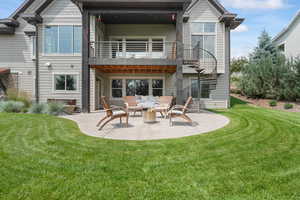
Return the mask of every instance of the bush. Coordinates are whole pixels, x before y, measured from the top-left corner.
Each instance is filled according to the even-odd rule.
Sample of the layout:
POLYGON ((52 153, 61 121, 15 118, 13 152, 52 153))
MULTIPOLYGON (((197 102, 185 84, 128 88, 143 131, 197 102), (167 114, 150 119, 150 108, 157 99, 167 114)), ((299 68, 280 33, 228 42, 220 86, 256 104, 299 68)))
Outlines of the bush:
POLYGON ((60 103, 49 103, 47 107, 47 114, 51 115, 55 115, 56 116, 60 115, 64 113, 64 104, 60 103))
POLYGON ((288 110, 289 109, 293 109, 294 105, 289 103, 287 103, 284 105, 284 109, 288 110))
POLYGON ((18 113, 22 112, 23 108, 24 108, 24 104, 23 102, 9 101, 2 101, 4 102, 0 102, 0 112, 14 113, 18 113))
POLYGON ((30 107, 29 112, 29 113, 36 114, 43 114, 47 113, 47 104, 34 104, 30 107))
POLYGON ((269 102, 269 106, 274 107, 278 106, 277 105, 277 101, 276 100, 272 100, 269 102))
POLYGON ((14 88, 9 88, 7 91, 7 99, 11 101, 14 101, 23 102, 25 107, 28 108, 30 107, 32 102, 31 97, 29 94, 23 91, 19 91, 18 89, 14 88))

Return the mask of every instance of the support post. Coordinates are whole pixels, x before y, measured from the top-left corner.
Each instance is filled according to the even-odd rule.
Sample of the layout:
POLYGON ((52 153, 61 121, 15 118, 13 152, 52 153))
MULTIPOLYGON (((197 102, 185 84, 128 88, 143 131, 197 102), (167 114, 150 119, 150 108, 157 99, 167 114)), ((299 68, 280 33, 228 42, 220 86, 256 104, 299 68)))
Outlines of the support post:
POLYGON ((89 59, 89 55, 90 47, 89 49, 90 31, 90 16, 88 11, 87 10, 83 10, 82 17, 82 87, 81 91, 82 95, 82 112, 87 113, 91 112, 90 111, 90 74, 89 59))
POLYGON ((182 105, 184 101, 183 92, 183 63, 184 55, 183 36, 183 11, 179 11, 177 12, 176 23, 176 39, 177 43, 176 54, 177 55, 176 58, 177 67, 176 72, 176 103, 182 105))
POLYGON ((35 36, 35 99, 36 103, 39 103, 39 33, 38 24, 35 24, 35 31, 36 29, 35 36))
POLYGON ((201 96, 201 74, 202 73, 198 72, 198 111, 200 114, 201 108, 201 102, 200 104, 201 96))
POLYGON ((226 26, 225 29, 225 63, 225 85, 229 87, 226 88, 227 92, 227 108, 229 108, 231 104, 230 99, 230 74, 231 56, 230 50, 231 48, 231 30, 229 26, 226 26))

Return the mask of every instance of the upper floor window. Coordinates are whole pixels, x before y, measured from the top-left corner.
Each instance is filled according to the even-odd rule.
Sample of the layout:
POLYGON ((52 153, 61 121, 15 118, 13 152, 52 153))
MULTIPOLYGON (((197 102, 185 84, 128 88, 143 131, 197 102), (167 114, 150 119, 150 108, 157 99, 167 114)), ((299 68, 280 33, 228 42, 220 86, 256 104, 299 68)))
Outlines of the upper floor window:
POLYGON ((31 56, 32 54, 32 59, 35 59, 36 57, 36 36, 31 36, 31 54, 32 52, 31 56))
MULTIPOLYGON (((200 45, 200 49, 201 48, 215 55, 216 49, 216 23, 212 22, 194 22, 192 23, 191 24, 191 35, 192 33, 191 43, 192 47, 195 47, 196 45, 200 45)), ((204 57, 209 56, 207 53, 201 52, 201 55, 199 56, 204 57)))
POLYGON ((192 22, 191 25, 191 29, 192 33, 215 33, 216 29, 216 23, 212 22, 192 22))
POLYGON ((80 26, 67 25, 64 25, 60 26, 47 26, 45 27, 44 36, 44 53, 47 54, 73 54, 80 53, 81 51, 82 38, 81 35, 82 27, 80 26))

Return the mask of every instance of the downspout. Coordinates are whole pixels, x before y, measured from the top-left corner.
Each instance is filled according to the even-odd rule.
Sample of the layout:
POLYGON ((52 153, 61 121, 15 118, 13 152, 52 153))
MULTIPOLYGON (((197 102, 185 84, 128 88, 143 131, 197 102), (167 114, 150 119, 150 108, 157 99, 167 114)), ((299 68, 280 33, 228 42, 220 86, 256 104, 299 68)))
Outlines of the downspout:
POLYGON ((35 34, 36 38, 35 49, 35 57, 36 55, 35 62, 35 93, 36 103, 39 103, 39 36, 38 25, 36 22, 35 27, 36 32, 35 34))

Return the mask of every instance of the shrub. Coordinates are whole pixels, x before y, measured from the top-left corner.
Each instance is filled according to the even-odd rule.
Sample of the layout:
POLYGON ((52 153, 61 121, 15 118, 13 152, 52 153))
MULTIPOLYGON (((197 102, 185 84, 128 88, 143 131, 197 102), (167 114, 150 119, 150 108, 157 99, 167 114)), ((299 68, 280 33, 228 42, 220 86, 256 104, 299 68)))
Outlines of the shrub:
POLYGON ((295 106, 293 104, 287 103, 284 105, 284 109, 288 109, 286 110, 291 109, 295 106))
POLYGON ((269 101, 269 106, 274 107, 278 106, 277 105, 277 101, 276 100, 273 100, 269 101))
POLYGON ((47 113, 47 105, 45 104, 34 104, 30 107, 29 112, 29 113, 36 114, 43 114, 47 113))
POLYGON ((0 112, 15 113, 20 113, 23 109, 24 108, 24 104, 23 102, 9 101, 2 101, 4 102, 0 102, 0 112))
POLYGON ((64 104, 60 103, 49 103, 47 107, 47 114, 51 115, 55 115, 56 116, 60 115, 64 113, 64 104))
POLYGON ((30 107, 32 102, 31 100, 31 96, 27 93, 23 91, 19 91, 18 89, 14 88, 9 88, 7 91, 7 99, 13 101, 23 102, 25 107, 28 108, 30 107))

